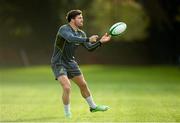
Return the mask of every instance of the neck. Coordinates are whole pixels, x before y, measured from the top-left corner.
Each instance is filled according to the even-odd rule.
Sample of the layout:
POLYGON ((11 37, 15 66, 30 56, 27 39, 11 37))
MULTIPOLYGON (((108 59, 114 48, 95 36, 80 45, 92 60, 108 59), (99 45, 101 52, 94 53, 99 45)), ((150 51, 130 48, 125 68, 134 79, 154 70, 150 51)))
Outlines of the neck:
POLYGON ((74 25, 75 24, 71 22, 69 23, 70 25, 73 29, 73 30, 77 31, 78 29, 78 27, 74 25))

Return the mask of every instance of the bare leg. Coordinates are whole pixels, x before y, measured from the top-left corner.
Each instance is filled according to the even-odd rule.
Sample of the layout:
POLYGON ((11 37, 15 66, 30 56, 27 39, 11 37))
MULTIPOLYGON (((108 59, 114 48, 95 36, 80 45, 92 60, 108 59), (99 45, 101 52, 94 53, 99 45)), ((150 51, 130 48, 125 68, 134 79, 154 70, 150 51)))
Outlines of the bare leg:
POLYGON ((70 103, 70 98, 71 84, 67 76, 65 75, 63 75, 59 77, 58 80, 60 83, 63 89, 63 95, 62 96, 63 104, 66 105, 70 103))
POLYGON ((79 75, 81 76, 77 76, 72 79, 78 86, 80 88, 81 94, 86 100, 89 106, 89 107, 94 108, 98 107, 97 106, 93 100, 92 95, 91 97, 90 91, 84 78, 83 75, 79 75))
POLYGON ((109 107, 104 105, 99 105, 97 106, 93 100, 92 95, 91 97, 90 91, 84 78, 83 75, 79 75, 81 76, 77 76, 72 79, 79 87, 82 95, 86 100, 90 108, 90 111, 93 112, 101 111, 105 111, 109 109, 109 107))
POLYGON ((72 80, 77 84, 80 89, 81 93, 81 95, 85 98, 89 97, 91 95, 90 92, 89 87, 88 89, 87 83, 84 78, 83 75, 79 75, 81 76, 75 76, 72 80))
POLYGON ((67 76, 65 75, 61 75, 63 76, 58 77, 58 81, 59 81, 63 89, 63 93, 62 98, 64 106, 64 109, 65 115, 68 119, 69 118, 71 117, 70 104, 70 98, 71 84, 67 76))

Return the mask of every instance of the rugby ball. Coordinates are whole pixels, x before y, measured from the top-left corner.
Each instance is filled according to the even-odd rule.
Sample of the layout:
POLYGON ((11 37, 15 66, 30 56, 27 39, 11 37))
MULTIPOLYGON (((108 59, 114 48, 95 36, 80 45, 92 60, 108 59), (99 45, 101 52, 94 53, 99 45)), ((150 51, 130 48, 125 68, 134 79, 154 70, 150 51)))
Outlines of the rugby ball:
POLYGON ((117 36, 124 32, 126 30, 127 26, 124 22, 120 22, 113 24, 109 30, 109 34, 113 36, 117 36))

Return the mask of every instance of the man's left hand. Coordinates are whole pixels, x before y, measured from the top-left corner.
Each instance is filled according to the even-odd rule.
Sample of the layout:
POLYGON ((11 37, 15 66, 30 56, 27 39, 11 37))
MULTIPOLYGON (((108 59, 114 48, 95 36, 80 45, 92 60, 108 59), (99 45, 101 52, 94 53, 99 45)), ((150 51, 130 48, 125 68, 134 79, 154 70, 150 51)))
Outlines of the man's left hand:
POLYGON ((110 41, 111 37, 111 35, 108 35, 106 32, 105 35, 102 36, 100 40, 101 43, 105 43, 110 41))

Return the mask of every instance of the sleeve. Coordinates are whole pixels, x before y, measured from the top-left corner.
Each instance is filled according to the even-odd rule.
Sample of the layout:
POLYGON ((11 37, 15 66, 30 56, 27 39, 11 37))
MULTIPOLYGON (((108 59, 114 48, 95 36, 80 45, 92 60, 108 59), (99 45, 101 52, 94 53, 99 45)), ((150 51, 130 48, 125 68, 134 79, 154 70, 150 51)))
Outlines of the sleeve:
MULTIPOLYGON (((83 47, 84 47, 89 51, 93 51, 102 45, 103 44, 99 41, 98 41, 94 43, 89 42, 85 42, 83 43, 83 47)), ((84 37, 86 37, 86 36, 85 32, 82 32, 84 37)))
POLYGON ((89 38, 85 37, 82 37, 74 36, 72 32, 71 34, 71 30, 68 28, 64 27, 60 27, 58 34, 59 35, 69 42, 80 43, 89 42, 89 38))
POLYGON ((99 47, 100 45, 101 47, 101 43, 102 42, 98 41, 94 43, 88 42, 83 43, 83 46, 89 51, 93 51, 99 47))

